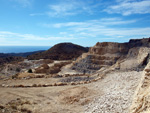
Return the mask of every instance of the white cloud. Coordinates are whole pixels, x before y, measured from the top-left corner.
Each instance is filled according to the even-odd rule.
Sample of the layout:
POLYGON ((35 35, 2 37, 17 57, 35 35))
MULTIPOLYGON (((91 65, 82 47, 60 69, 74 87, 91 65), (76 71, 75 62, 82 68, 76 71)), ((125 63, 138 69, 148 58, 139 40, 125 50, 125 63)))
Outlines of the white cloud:
POLYGON ((31 5, 33 1, 34 0, 10 0, 16 2, 23 6, 24 7, 26 7, 31 6, 31 5))
POLYGON ((105 26, 118 25, 129 24, 137 22, 137 20, 123 20, 120 18, 104 18, 96 20, 91 20, 83 22, 72 22, 62 23, 52 24, 54 25, 50 24, 43 24, 43 26, 47 27, 51 27, 52 26, 56 28, 67 27, 73 27, 77 26, 77 27, 81 26, 82 28, 82 26, 86 28, 86 27, 93 26, 100 26, 98 27, 102 26, 101 27, 105 26))
POLYGON ((108 13, 116 13, 121 14, 125 16, 133 14, 146 14, 150 13, 150 1, 148 0, 142 0, 138 1, 134 0, 117 0, 117 5, 113 5, 106 8, 104 11, 108 13))
POLYGON ((44 41, 48 40, 46 41, 57 40, 65 40, 76 39, 73 37, 69 37, 61 36, 63 37, 57 36, 43 36, 43 37, 31 34, 22 34, 16 33, 5 31, 0 31, 0 40, 4 40, 4 39, 9 42, 9 40, 26 40, 35 41, 33 40, 37 41, 35 40, 39 41, 42 40, 42 41, 46 40, 44 41))
POLYGON ((38 16, 45 15, 45 13, 32 13, 28 15, 32 16, 38 16))
POLYGON ((86 23, 82 22, 69 22, 67 23, 59 23, 52 25, 56 28, 67 27, 75 26, 84 25, 86 23))
POLYGON ((90 0, 83 0, 85 1, 79 0, 63 0, 63 2, 60 2, 56 4, 51 4, 50 3, 49 8, 51 10, 46 13, 50 16, 57 17, 67 16, 80 14, 84 12, 85 13, 89 14, 93 14, 94 10, 95 11, 94 9, 98 7, 98 6, 102 4, 99 4, 101 0, 95 5, 93 0, 89 1, 90 0))
MULTIPOLYGON (((120 38, 132 36, 139 36, 139 38, 144 37, 149 37, 150 35, 150 27, 136 28, 126 28, 119 26, 125 24, 126 25, 134 23, 135 23, 139 20, 124 20, 120 18, 101 18, 103 19, 95 20, 91 20, 83 22, 74 22, 60 23, 54 24, 53 27, 58 28, 64 28, 64 27, 69 31, 77 37, 102 37, 100 36, 111 37, 120 38), (115 26, 119 25, 118 26, 118 27, 115 26)), ((49 24, 49 26, 52 26, 52 25, 49 24)), ((69 35, 70 32, 67 34, 69 35)))
POLYGON ((68 4, 70 3, 62 3, 54 5, 49 5, 50 10, 53 10, 49 12, 48 11, 48 15, 53 16, 58 16, 62 15, 65 16, 72 15, 76 14, 76 12, 72 12, 72 10, 76 9, 78 5, 76 2, 72 3, 68 4))

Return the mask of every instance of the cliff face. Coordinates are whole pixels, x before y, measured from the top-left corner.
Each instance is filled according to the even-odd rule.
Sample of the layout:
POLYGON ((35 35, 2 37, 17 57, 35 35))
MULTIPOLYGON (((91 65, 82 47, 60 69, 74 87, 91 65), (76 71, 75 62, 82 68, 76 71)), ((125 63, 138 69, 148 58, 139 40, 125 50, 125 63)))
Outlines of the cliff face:
POLYGON ((117 62, 118 64, 118 68, 121 70, 143 70, 146 65, 147 65, 149 57, 150 49, 149 47, 136 47, 129 49, 128 53, 124 59, 117 62))
POLYGON ((140 46, 146 47, 150 47, 150 38, 144 38, 142 39, 131 39, 128 44, 129 44, 130 48, 135 47, 142 47, 140 46))
POLYGON ((137 88, 137 89, 134 96, 132 105, 130 109, 130 113, 150 113, 150 62, 149 62, 146 67, 144 71, 143 72, 143 73, 140 84, 139 85, 137 88))
POLYGON ((72 69, 77 70, 84 73, 84 72, 87 73, 93 73, 102 68, 103 67, 111 66, 111 65, 115 64, 118 59, 122 56, 123 56, 128 53, 128 48, 126 43, 115 43, 109 42, 111 43, 107 42, 101 43, 98 42, 94 47, 90 48, 88 53, 87 54, 83 54, 74 64, 72 68, 72 69))
POLYGON ((110 42, 106 42, 100 43, 99 41, 94 47, 90 48, 90 51, 88 51, 92 54, 94 54, 103 55, 107 53, 110 54, 126 54, 127 53, 129 48, 128 49, 128 44, 126 43, 116 43, 110 42))
POLYGON ((116 66, 114 67, 116 68, 124 70, 125 69, 134 69, 139 68, 139 66, 147 65, 145 64, 144 63, 144 59, 145 61, 146 64, 146 59, 149 57, 150 50, 149 49, 150 45, 150 41, 149 37, 144 39, 130 40, 128 43, 122 43, 104 42, 102 43, 98 42, 95 46, 90 48, 88 53, 86 54, 84 54, 73 64, 72 69, 85 73, 93 73, 99 70, 104 67, 108 67, 113 65, 117 62, 116 66), (135 62, 138 62, 134 65, 132 65, 134 59, 135 62), (142 56, 141 52, 142 53, 143 51, 144 55, 142 56), (145 49, 140 49, 143 47, 145 49), (132 62, 129 61, 132 59, 132 62), (140 62, 139 60, 140 58, 140 62), (143 65, 142 63, 143 62, 143 65))

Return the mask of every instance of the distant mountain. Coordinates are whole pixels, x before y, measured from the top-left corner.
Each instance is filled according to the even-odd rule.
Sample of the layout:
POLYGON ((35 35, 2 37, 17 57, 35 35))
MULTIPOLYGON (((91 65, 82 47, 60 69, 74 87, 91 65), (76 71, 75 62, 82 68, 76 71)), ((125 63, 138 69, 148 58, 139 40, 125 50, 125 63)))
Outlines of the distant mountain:
POLYGON ((28 52, 22 53, 8 53, 8 55, 13 56, 17 56, 26 57, 33 54, 43 52, 46 50, 41 50, 39 51, 28 52))
MULTIPOLYGON (((0 60, 0 67, 2 64, 15 62, 21 61, 25 58, 21 57, 11 56, 4 56, 6 57, 1 57, 0 60)), ((0 53, 0 55, 1 55, 1 54, 0 53)))
POLYGON ((3 58, 11 56, 8 54, 0 53, 0 58, 3 58))
POLYGON ((60 43, 58 44, 57 44, 52 47, 48 50, 43 52, 32 54, 34 55, 30 55, 27 57, 29 60, 38 59, 45 59, 60 60, 70 60, 78 57, 83 53, 88 52, 88 50, 89 48, 84 47, 71 43, 60 43))
POLYGON ((33 54, 41 52, 44 52, 44 50, 40 50, 42 51, 27 52, 23 53, 10 53, 4 54, 6 53, 0 53, 0 65, 7 63, 9 63, 21 61, 25 58, 22 57, 26 57, 33 54))

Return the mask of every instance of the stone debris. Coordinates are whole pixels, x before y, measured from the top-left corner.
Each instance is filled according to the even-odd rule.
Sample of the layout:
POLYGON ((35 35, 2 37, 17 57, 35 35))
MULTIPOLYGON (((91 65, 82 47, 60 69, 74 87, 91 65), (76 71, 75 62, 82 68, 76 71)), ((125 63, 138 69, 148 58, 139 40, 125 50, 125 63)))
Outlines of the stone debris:
POLYGON ((100 91, 103 90, 101 91, 105 94, 97 96, 93 101, 93 102, 88 105, 85 106, 85 113, 128 113, 128 109, 131 105, 132 99, 132 97, 137 86, 140 80, 140 76, 142 72, 139 72, 134 71, 130 72, 117 72, 111 73, 106 75, 105 79, 99 81, 98 80, 99 84, 95 85, 95 88, 100 91))

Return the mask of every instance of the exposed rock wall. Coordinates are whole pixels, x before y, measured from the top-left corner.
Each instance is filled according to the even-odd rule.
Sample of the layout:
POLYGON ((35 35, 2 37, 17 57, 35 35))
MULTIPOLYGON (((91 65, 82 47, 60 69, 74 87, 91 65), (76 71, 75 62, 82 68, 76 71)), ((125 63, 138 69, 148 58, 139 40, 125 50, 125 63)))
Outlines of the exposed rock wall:
POLYGON ((90 48, 88 53, 84 54, 77 59, 76 62, 73 63, 72 69, 84 73, 93 73, 99 70, 104 67, 108 67, 113 65, 116 64, 115 68, 121 69, 122 70, 135 69, 143 67, 147 64, 147 59, 149 58, 150 48, 149 50, 150 44, 150 38, 145 38, 143 39, 133 39, 131 40, 127 43, 123 43, 105 42, 101 43, 99 42, 93 47, 90 48))
POLYGON ((143 72, 143 73, 140 84, 139 85, 137 88, 137 89, 134 96, 132 105, 130 109, 130 113, 150 113, 150 62, 149 62, 146 67, 144 71, 143 72))
POLYGON ((124 70, 143 70, 143 68, 147 65, 150 52, 150 48, 146 47, 133 47, 135 48, 131 48, 128 53, 126 57, 127 58, 122 59, 124 60, 118 61, 119 65, 119 69, 124 70))
POLYGON ((78 59, 74 64, 72 68, 72 69, 77 70, 84 73, 93 73, 102 68, 103 67, 111 66, 111 65, 115 64, 118 59, 123 56, 127 54, 129 48, 127 47, 127 43, 113 43, 108 42, 100 43, 98 42, 94 47, 90 48, 90 49, 88 53, 83 55, 79 58, 78 59))

